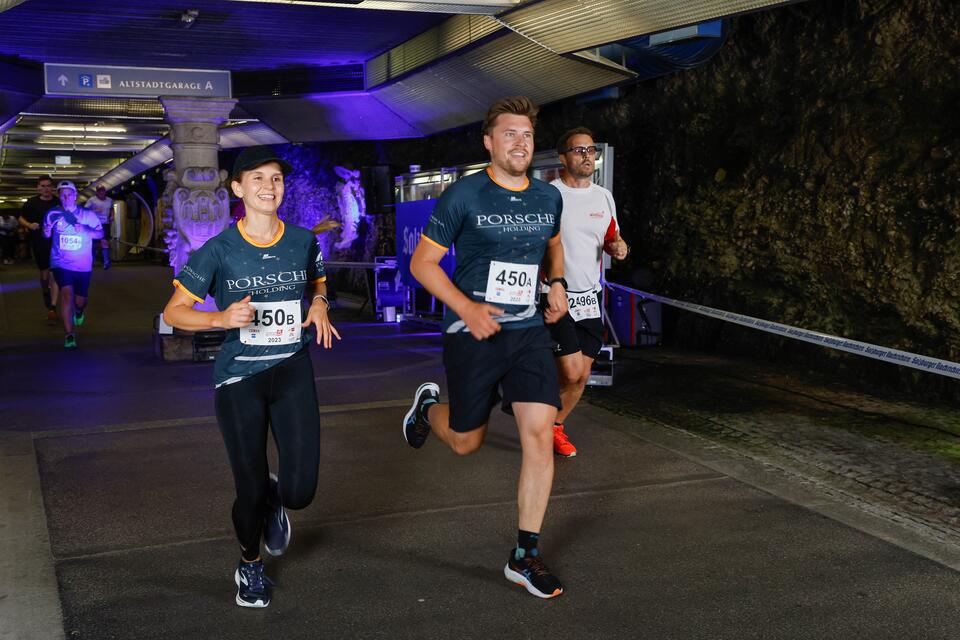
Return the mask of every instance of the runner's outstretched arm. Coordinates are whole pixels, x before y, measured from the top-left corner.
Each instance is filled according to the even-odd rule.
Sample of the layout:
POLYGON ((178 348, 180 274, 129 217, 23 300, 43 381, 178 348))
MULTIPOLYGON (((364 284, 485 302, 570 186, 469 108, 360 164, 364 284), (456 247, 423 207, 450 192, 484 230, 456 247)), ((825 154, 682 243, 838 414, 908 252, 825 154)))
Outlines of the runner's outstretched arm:
POLYGON ((250 295, 230 305, 223 311, 210 312, 193 309, 197 299, 180 287, 177 287, 167 304, 163 312, 164 322, 181 330, 192 331, 220 328, 227 329, 247 326, 253 319, 254 309, 250 302, 250 295))

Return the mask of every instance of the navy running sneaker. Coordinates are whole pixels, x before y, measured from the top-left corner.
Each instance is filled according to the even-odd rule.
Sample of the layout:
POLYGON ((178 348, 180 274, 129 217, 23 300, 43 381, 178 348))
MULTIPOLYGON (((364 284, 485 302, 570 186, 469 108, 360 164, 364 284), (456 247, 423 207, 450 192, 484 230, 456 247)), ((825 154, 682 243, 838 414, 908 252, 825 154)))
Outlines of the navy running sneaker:
POLYGON ((285 511, 282 506, 281 500, 278 488, 278 477, 271 472, 270 477, 270 492, 275 505, 265 518, 264 535, 264 547, 269 555, 278 556, 283 554, 289 545, 292 532, 292 527, 285 511))
POLYGON ((403 428, 404 438, 411 447, 418 449, 423 445, 429 435, 431 428, 427 416, 428 407, 439 402, 439 386, 431 381, 421 385, 417 390, 413 404, 404 417, 403 428))
POLYGON ((530 593, 540 598, 548 599, 561 595, 563 591, 563 587, 558 578, 551 573, 535 549, 533 555, 519 559, 515 557, 516 550, 512 550, 508 561, 504 568, 504 575, 508 580, 524 587, 530 593))
POLYGON ((271 598, 269 590, 274 584, 264 575, 264 568, 262 560, 249 563, 241 560, 235 574, 235 582, 237 586, 236 604, 241 607, 260 608, 266 607, 270 604, 271 598))

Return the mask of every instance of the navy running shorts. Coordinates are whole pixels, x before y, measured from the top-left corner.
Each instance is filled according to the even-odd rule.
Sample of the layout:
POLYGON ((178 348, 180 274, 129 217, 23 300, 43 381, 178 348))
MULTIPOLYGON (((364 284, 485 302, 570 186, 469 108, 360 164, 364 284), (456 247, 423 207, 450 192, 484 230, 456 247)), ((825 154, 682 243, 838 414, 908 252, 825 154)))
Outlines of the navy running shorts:
POLYGON ((445 334, 443 338, 443 360, 446 372, 450 412, 450 428, 458 432, 468 432, 483 426, 488 422, 491 409, 502 399, 502 410, 512 416, 512 402, 536 402, 561 408, 556 370, 552 357, 553 342, 544 326, 517 329, 504 329, 486 340, 478 341, 469 333, 445 334))
POLYGON ((68 287, 72 287, 74 295, 87 298, 92 272, 82 272, 74 271, 58 268, 52 268, 51 271, 56 282, 60 288, 68 287))

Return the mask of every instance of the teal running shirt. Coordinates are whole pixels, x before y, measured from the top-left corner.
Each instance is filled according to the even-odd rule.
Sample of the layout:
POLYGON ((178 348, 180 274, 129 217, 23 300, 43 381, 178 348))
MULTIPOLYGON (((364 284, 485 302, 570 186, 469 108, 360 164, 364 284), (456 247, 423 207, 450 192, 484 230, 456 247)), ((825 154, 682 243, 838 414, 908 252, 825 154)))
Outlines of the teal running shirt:
MULTIPOLYGON (((562 209, 562 196, 554 186, 536 179, 529 180, 525 188, 516 190, 497 184, 489 168, 456 181, 441 195, 423 232, 423 239, 446 251, 455 244, 456 262, 452 283, 473 301, 485 301, 504 310, 504 315, 493 318, 503 324, 503 329, 517 329, 543 325, 542 314, 537 311, 536 301, 538 273, 549 240, 559 234, 562 209)), ((443 331, 449 333, 468 331, 466 324, 448 307, 442 325, 443 331)))
POLYGON ((297 352, 311 340, 312 328, 301 329, 309 304, 303 300, 308 286, 326 280, 323 259, 315 237, 309 230, 281 222, 275 239, 270 244, 260 245, 246 236, 242 220, 209 240, 191 256, 174 280, 174 285, 199 302, 203 302, 207 294, 213 296, 220 311, 249 295, 256 310, 254 321, 245 328, 227 330, 225 340, 215 362, 214 375, 216 387, 236 382, 267 369, 297 352))

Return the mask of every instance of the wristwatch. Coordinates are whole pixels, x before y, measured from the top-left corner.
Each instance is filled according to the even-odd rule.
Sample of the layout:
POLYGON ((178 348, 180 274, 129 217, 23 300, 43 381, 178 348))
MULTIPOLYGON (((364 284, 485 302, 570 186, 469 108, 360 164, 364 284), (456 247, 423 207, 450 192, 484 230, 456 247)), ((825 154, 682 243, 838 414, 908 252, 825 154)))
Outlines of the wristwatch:
POLYGON ((563 287, 565 291, 568 289, 568 284, 564 277, 560 276, 562 277, 557 277, 549 280, 548 285, 552 286, 555 283, 560 283, 562 287, 563 287))

